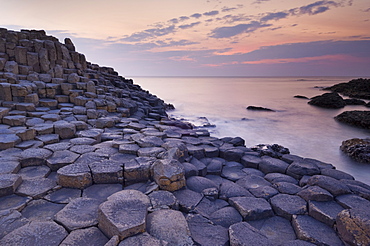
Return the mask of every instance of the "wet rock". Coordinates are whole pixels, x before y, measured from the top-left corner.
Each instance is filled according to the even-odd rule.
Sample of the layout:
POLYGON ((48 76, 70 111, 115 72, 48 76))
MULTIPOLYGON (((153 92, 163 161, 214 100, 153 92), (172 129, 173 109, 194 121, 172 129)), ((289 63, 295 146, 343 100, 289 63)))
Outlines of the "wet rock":
POLYGON ((106 245, 104 244, 108 242, 108 239, 98 228, 94 227, 90 227, 90 228, 75 230, 70 233, 62 242, 60 245, 63 246, 71 246, 88 245, 95 246, 106 245))
POLYGON ((321 172, 322 175, 328 176, 336 179, 339 180, 343 179, 354 180, 354 177, 351 175, 339 170, 333 169, 322 169, 321 172))
POLYGON ((273 209, 276 214, 280 216, 289 220, 291 220, 293 215, 304 214, 307 212, 307 205, 306 201, 301 198, 297 196, 285 194, 279 194, 271 198, 270 202, 273 209))
POLYGON ((200 215, 195 214, 193 215, 188 215, 186 219, 188 223, 191 234, 194 241, 200 245, 228 245, 229 238, 228 235, 228 229, 218 225, 213 225, 209 220, 205 218, 200 215))
POLYGON ((90 186, 83 190, 82 197, 95 199, 100 201, 104 201, 110 196, 113 194, 122 190, 122 185, 120 184, 95 184, 91 186, 90 186))
POLYGON ((92 174, 93 182, 97 184, 112 183, 122 183, 123 173, 123 167, 121 162, 111 161, 106 160, 99 162, 95 162, 89 165, 92 174))
POLYGON ((13 194, 20 185, 22 182, 22 178, 20 175, 14 174, 1 174, 0 177, 0 197, 1 197, 13 194))
POLYGON ((171 191, 175 191, 180 189, 186 185, 185 177, 185 173, 182 165, 176 160, 157 160, 153 165, 152 170, 153 174, 153 178, 157 184, 158 184, 161 189, 171 191))
POLYGON ((210 199, 209 197, 205 196, 204 196, 198 204, 197 204, 192 212, 194 212, 208 218, 212 215, 211 214, 224 207, 229 206, 229 205, 226 201, 219 199, 213 199, 215 198, 210 199))
POLYGON ((218 189, 218 186, 212 181, 204 177, 198 176, 191 176, 193 177, 189 177, 186 181, 186 184, 188 188, 189 189, 202 194, 203 190, 210 188, 214 188, 218 189))
POLYGON ((344 194, 346 195, 341 195, 336 197, 336 201, 343 207, 347 209, 351 209, 353 208, 358 209, 362 209, 366 210, 370 205, 370 201, 367 200, 359 196, 352 194, 344 194))
POLYGON ((176 198, 178 201, 180 206, 180 210, 181 210, 187 213, 195 208, 203 198, 202 194, 198 193, 188 189, 183 189, 176 191, 173 193, 176 198))
POLYGON ((207 174, 207 166, 202 162, 195 158, 192 158, 190 163, 194 165, 195 166, 199 176, 206 176, 207 174))
POLYGON ((331 177, 320 175, 315 175, 308 179, 308 184, 312 186, 315 185, 319 186, 324 189, 325 189, 335 196, 345 194, 351 193, 351 191, 346 185, 339 181, 331 177))
POLYGON ((234 197, 229 199, 230 204, 237 209, 244 219, 245 220, 249 221, 250 220, 257 220, 273 216, 273 212, 271 207, 269 203, 264 199, 260 198, 244 197, 234 197))
POLYGON ((247 175, 247 176, 239 180, 235 183, 249 190, 250 189, 254 189, 260 187, 267 186, 271 186, 271 183, 266 180, 260 176, 255 175, 251 174, 253 175, 247 175))
POLYGON ((166 208, 175 209, 173 210, 178 210, 179 206, 178 202, 176 198, 171 192, 159 190, 160 191, 155 191, 149 194, 148 196, 149 198, 153 209, 166 208))
POLYGON ((298 239, 304 240, 318 245, 344 245, 343 243, 332 228, 321 222, 316 220, 308 215, 297 215, 292 218, 292 224, 297 235, 298 239))
POLYGON ((288 182, 278 182, 274 184, 273 187, 277 189, 280 193, 294 195, 301 191, 302 189, 301 187, 292 183, 288 182))
POLYGON ((72 200, 81 196, 81 190, 77 189, 67 188, 61 188, 45 196, 44 199, 51 202, 61 204, 66 204, 72 201, 72 200))
POLYGON ((308 186, 298 193, 297 195, 307 201, 311 200, 316 201, 329 201, 333 200, 333 196, 331 193, 324 189, 318 186, 308 186))
POLYGON ((287 182, 294 184, 298 184, 298 180, 288 175, 280 173, 269 173, 263 177, 265 178, 265 179, 272 183, 287 182))
POLYGON ((73 230, 80 229, 96 225, 98 224, 98 208, 100 201, 94 199, 86 198, 76 198, 69 203, 61 210, 56 214, 54 218, 56 222, 63 224, 69 231, 73 230))
POLYGON ((339 213, 336 219, 337 225, 338 234, 339 234, 343 241, 350 245, 370 245, 370 218, 369 214, 367 210, 357 209, 347 209, 339 213))
POLYGON ((6 210, 0 210, 0 239, 2 238, 9 233, 18 228, 30 222, 26 219, 28 218, 23 217, 21 213, 15 210, 8 209, 6 210))
POLYGON ((249 106, 245 109, 250 110, 259 111, 263 111, 276 112, 273 110, 268 108, 257 106, 249 106))
POLYGON ((61 210, 66 205, 62 204, 58 204, 47 201, 42 199, 37 199, 39 200, 34 200, 27 204, 27 207, 22 210, 22 215, 26 218, 31 221, 42 221, 53 220, 55 214, 61 210))
POLYGON ((350 97, 366 99, 370 99, 369 86, 369 79, 366 79, 361 78, 357 79, 354 79, 346 83, 342 83, 336 84, 330 87, 325 88, 325 90, 329 90, 337 92, 350 97))
POLYGON ((321 95, 313 97, 308 103, 308 104, 320 107, 327 108, 343 108, 346 104, 342 97, 337 93, 325 93, 321 95))
POLYGON ((265 173, 285 173, 289 165, 289 164, 281 160, 267 156, 264 156, 259 164, 258 169, 265 173))
POLYGON ((31 148, 33 149, 28 149, 23 151, 21 154, 20 158, 20 162, 23 168, 24 167, 30 166, 45 165, 46 163, 46 159, 50 157, 53 153, 49 150, 41 148, 31 148))
MULTIPOLYGON (((296 239, 296 235, 290 221, 279 216, 274 216, 269 218, 262 220, 263 223, 260 226, 256 227, 263 234, 277 245, 286 245, 283 243, 296 239)), ((253 226, 252 222, 250 222, 253 226)), ((260 221, 255 221, 258 222, 260 221)))
POLYGON ((241 222, 230 226, 229 230, 230 244, 231 246, 252 245, 266 245, 266 246, 270 245, 274 245, 275 244, 271 241, 264 235, 258 230, 246 222, 241 222))
POLYGON ((248 190, 241 186, 235 183, 230 181, 231 182, 223 182, 220 187, 219 196, 220 199, 228 200, 229 198, 234 197, 253 197, 253 196, 248 190))
POLYGON ((147 229, 148 233, 158 239, 163 240, 169 243, 169 245, 193 245, 193 243, 187 221, 181 212, 173 210, 166 209, 162 210, 157 210, 147 216, 147 229))
POLYGON ((339 212, 341 212, 344 208, 334 201, 321 202, 313 201, 309 201, 308 211, 310 216, 332 227, 333 227, 336 218, 339 212))
POLYGON ((355 139, 350 139, 342 142, 342 144, 340 148, 343 152, 355 160, 361 162, 366 163, 370 163, 370 141, 366 139, 362 139, 354 138, 355 139))
POLYGON ((99 213, 98 217, 99 223, 99 227, 104 233, 106 235, 110 237, 117 235, 123 240, 128 237, 145 231, 145 226, 148 206, 150 206, 150 199, 140 191, 132 190, 123 190, 110 196, 106 202, 102 203, 99 207, 99 213))
POLYGON ((166 241, 157 239, 149 234, 145 232, 144 233, 124 239, 124 240, 119 243, 119 246, 130 246, 134 245, 147 246, 167 246, 168 244, 166 241))
POLYGON ((254 188, 250 188, 249 191, 252 194, 256 197, 259 198, 265 198, 263 199, 267 200, 272 197, 279 193, 276 189, 270 186, 259 186, 261 187, 254 188))
POLYGON ((302 161, 295 161, 291 164, 289 166, 286 171, 287 175, 289 175, 297 179, 299 179, 306 175, 313 176, 311 175, 316 175, 321 173, 319 168, 316 164, 308 162, 305 162, 304 160, 302 161))
POLYGON ((225 227, 225 228, 229 228, 230 226, 239 222, 242 222, 243 219, 239 212, 233 207, 228 206, 223 208, 222 208, 212 213, 209 218, 215 225, 219 225, 225 227))
POLYGON ((25 225, 16 229, 5 236, 0 240, 0 245, 25 245, 23 246, 30 245, 59 245, 62 241, 68 234, 66 230, 62 226, 50 221, 51 222, 32 222, 25 225))
POLYGON ((88 165, 78 164, 71 164, 61 168, 57 171, 57 183, 62 186, 64 187, 71 188, 83 189, 91 185, 92 185, 92 176, 89 168, 88 165))
POLYGON ((47 164, 50 168, 52 171, 56 171, 61 168, 65 166, 75 162, 80 155, 68 150, 61 150, 59 151, 55 151, 51 157, 47 159, 47 164))

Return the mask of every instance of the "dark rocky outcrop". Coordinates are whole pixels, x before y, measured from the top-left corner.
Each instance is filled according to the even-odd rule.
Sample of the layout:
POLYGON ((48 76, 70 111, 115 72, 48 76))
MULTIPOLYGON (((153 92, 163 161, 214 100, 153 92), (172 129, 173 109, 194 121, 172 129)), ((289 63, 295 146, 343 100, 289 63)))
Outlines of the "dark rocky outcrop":
POLYGON ((357 111, 346 111, 334 117, 337 121, 351 125, 363 128, 370 129, 370 111, 361 111, 355 110, 357 111))
POLYGON ((358 78, 360 79, 354 79, 346 83, 340 83, 324 89, 326 90, 330 90, 334 92, 340 93, 346 96, 363 99, 370 99, 370 79, 358 78))
POLYGON ((313 97, 308 103, 308 104, 320 107, 327 108, 343 108, 346 104, 343 98, 337 93, 324 93, 324 94, 317 96, 313 97))
POLYGON ((245 109, 249 110, 260 111, 267 111, 274 112, 276 111, 268 108, 257 106, 249 106, 245 109))
POLYGON ((370 163, 370 140, 354 138, 355 139, 350 139, 342 142, 342 144, 340 147, 341 150, 349 156, 355 160, 361 162, 366 163, 370 163))

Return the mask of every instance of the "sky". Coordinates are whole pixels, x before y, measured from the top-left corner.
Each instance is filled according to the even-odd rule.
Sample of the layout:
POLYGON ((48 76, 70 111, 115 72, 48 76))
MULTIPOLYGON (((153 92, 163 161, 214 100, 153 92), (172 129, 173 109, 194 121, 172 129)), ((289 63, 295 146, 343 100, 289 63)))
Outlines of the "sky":
POLYGON ((354 76, 363 77, 370 76, 370 0, 364 0, 217 0, 65 0, 61 1, 39 0, 0 0, 0 26, 9 30, 32 29, 42 29, 62 42, 67 37, 72 39, 78 52, 85 54, 88 61, 104 66, 112 67, 124 77, 137 76, 354 76))

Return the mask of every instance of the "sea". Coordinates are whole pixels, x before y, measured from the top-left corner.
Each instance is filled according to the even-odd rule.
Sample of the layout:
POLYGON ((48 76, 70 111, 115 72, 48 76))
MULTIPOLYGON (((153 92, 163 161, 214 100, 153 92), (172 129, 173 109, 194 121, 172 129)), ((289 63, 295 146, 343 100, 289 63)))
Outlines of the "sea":
POLYGON ((342 141, 353 138, 370 138, 370 130, 362 129, 338 122, 333 118, 342 112, 352 110, 367 110, 366 106, 347 106, 341 109, 325 109, 307 104, 308 100, 294 97, 298 95, 310 98, 328 92, 321 89, 338 83, 347 82, 357 77, 133 77, 134 83, 139 85, 144 89, 175 106, 175 110, 168 112, 169 116, 174 118, 188 121, 199 127, 206 127, 214 137, 243 137, 248 148, 260 144, 279 144, 289 149, 291 154, 297 155, 307 158, 313 158, 324 162, 333 164, 337 169, 350 174, 357 180, 370 184, 370 164, 359 163, 353 160, 340 151, 342 141), (258 106, 271 109, 275 112, 246 110, 247 106, 258 106))

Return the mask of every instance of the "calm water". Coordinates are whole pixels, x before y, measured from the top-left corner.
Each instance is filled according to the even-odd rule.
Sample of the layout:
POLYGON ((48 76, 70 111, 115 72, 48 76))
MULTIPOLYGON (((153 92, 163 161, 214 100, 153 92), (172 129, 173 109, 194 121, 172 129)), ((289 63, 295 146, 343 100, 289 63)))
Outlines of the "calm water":
POLYGON ((357 179, 370 184, 370 165, 355 162, 343 154, 339 149, 342 141, 355 137, 362 138, 369 137, 370 131, 348 126, 337 122, 332 118, 346 110, 366 110, 365 106, 347 106, 343 109, 324 109, 308 105, 307 100, 294 98, 295 94, 311 97, 327 92, 316 87, 324 87, 343 82, 347 82, 353 78, 345 77, 275 78, 256 78, 246 77, 242 78, 212 77, 135 77, 134 82, 169 103, 175 104, 176 110, 169 114, 174 117, 186 119, 196 124, 203 124, 199 117, 206 117, 210 123, 217 126, 209 129, 213 137, 239 136, 245 139, 247 148, 259 144, 279 144, 290 149, 291 153, 302 157, 313 158, 335 165, 337 169, 350 173, 357 179), (245 110, 248 105, 260 106, 270 108, 277 112, 259 112, 245 110))

